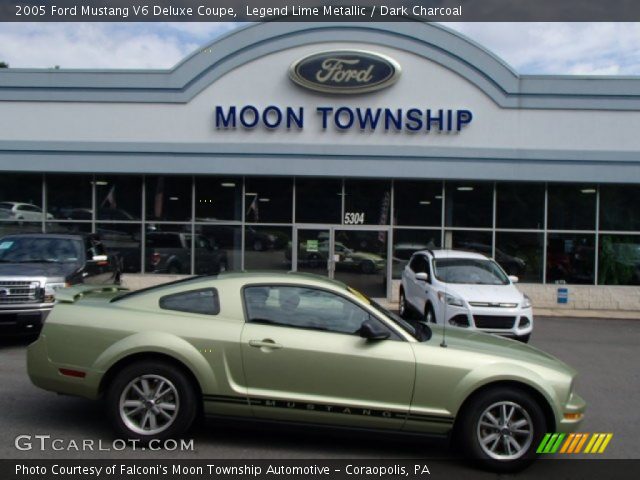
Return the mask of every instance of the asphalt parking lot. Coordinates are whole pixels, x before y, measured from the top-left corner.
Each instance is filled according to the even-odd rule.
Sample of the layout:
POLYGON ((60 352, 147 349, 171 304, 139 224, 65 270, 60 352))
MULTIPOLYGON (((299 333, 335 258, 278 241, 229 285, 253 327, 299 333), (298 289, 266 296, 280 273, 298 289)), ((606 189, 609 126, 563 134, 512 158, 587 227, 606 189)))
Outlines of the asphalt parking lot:
MULTIPOLYGON (((0 429, 0 458, 24 459, 63 458, 171 458, 198 459, 202 458, 285 459, 334 458, 338 459, 371 458, 452 458, 446 442, 415 437, 386 436, 330 431, 311 431, 306 428, 266 427, 258 424, 241 424, 208 420, 193 431, 195 451, 158 452, 126 450, 122 452, 96 451, 90 452, 40 450, 22 451, 15 449, 14 442, 16 436, 45 434, 58 438, 80 442, 84 439, 102 440, 106 446, 111 444, 113 435, 98 403, 42 391, 31 384, 26 374, 25 355, 26 341, 7 340, 0 342, 0 410, 2 417, 0 429)), ((586 419, 581 430, 585 432, 613 432, 614 436, 603 457, 614 459, 640 459, 637 427, 640 423, 640 347, 640 321, 597 319, 538 318, 531 344, 555 355, 578 369, 580 373, 576 388, 589 404, 586 419)), ((545 468, 536 464, 533 468, 545 468)))

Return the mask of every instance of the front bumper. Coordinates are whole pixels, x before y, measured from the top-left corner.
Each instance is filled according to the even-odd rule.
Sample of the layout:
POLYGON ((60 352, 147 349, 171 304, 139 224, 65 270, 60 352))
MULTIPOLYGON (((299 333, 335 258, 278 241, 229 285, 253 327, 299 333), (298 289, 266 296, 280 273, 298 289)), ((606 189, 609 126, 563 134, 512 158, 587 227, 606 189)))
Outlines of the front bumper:
POLYGON ((578 429, 584 418, 584 413, 586 409, 586 403, 584 399, 574 392, 570 395, 568 400, 563 407, 563 416, 557 423, 556 431, 559 433, 569 433, 574 432, 578 429))
POLYGON ((5 336, 35 335, 39 333, 45 320, 53 308, 53 305, 41 304, 43 305, 33 306, 29 308, 8 308, 0 309, 0 335, 5 336))
POLYGON ((513 338, 521 338, 530 335, 533 329, 533 313, 532 308, 523 308, 519 307, 511 308, 489 307, 475 307, 470 305, 458 306, 446 305, 443 318, 447 325, 460 322, 466 321, 468 328, 485 332, 513 338))

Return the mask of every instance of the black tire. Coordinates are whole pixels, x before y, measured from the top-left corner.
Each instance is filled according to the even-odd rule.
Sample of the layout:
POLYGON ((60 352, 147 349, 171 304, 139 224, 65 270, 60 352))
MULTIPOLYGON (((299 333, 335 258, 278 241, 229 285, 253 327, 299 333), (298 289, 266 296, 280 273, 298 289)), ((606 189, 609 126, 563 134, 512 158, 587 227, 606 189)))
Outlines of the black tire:
POLYGON ((168 270, 167 270, 169 274, 178 274, 182 273, 182 269, 180 265, 176 263, 173 263, 169 265, 168 270))
POLYGON ((424 317, 424 319, 423 317, 424 322, 428 324, 430 323, 434 324, 437 323, 436 320, 435 312, 432 305, 428 302, 425 308, 424 317))
POLYGON ((514 472, 527 467, 536 457, 536 450, 547 429, 545 417, 540 406, 531 395, 522 390, 506 387, 498 387, 480 392, 467 403, 456 427, 456 440, 467 458, 490 470, 500 472, 514 472), (490 424, 485 415, 488 410, 501 426, 504 417, 495 412, 502 412, 502 405, 506 405, 506 411, 510 421, 507 427, 485 427, 490 424), (482 446, 480 437, 484 437, 487 447, 482 446), (518 451, 515 446, 516 444, 522 448, 518 451), (491 456, 488 451, 494 452, 491 456), (481 423, 484 416, 485 422, 481 423), (495 440, 491 435, 496 435, 495 440), (514 408, 512 413, 510 407, 514 408))
POLYGON ((399 297, 399 313, 400 317, 404 319, 408 319, 410 318, 410 314, 405 294, 403 288, 400 288, 399 297))
POLYGON ((531 334, 529 334, 525 335, 516 337, 516 341, 517 340, 524 343, 528 343, 530 339, 531 334))
POLYGON ((130 365, 119 371, 108 387, 105 398, 108 417, 120 438, 135 439, 145 443, 155 439, 162 440, 172 438, 178 438, 184 435, 192 425, 199 410, 196 390, 187 375, 178 367, 170 363, 145 360, 130 365), (157 387, 163 390, 169 388, 169 393, 162 396, 163 403, 158 402, 156 406, 174 403, 175 407, 174 414, 169 410, 162 409, 174 418, 170 421, 165 419, 159 414, 154 414, 154 418, 160 419, 157 430, 162 427, 161 431, 150 431, 146 434, 143 429, 135 430, 135 422, 141 423, 143 428, 146 407, 140 407, 144 410, 139 415, 134 415, 126 420, 121 412, 120 403, 130 397, 127 393, 135 392, 129 385, 146 377, 149 387, 149 392, 153 393, 151 387, 157 387), (164 388, 160 383, 159 378, 166 382, 164 388))

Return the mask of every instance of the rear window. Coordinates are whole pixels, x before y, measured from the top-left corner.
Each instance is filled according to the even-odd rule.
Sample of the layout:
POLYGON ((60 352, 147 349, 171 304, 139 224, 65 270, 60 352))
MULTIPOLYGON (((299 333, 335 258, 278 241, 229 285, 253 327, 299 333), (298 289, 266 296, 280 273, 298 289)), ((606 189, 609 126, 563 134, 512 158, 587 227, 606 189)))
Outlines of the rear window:
POLYGON ((217 315, 220 310, 219 299, 217 290, 213 288, 202 289, 182 292, 161 297, 159 304, 161 309, 191 313, 210 315, 217 315))

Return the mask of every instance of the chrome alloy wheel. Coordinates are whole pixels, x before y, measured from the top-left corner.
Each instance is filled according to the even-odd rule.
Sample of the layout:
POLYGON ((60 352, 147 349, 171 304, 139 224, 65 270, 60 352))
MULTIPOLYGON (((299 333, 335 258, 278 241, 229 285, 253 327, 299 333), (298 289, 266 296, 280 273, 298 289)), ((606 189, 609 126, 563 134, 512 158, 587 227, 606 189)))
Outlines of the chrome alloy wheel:
POLYGON ((154 435, 162 432, 168 428, 174 423, 180 407, 178 391, 171 381, 159 375, 143 375, 130 381, 121 393, 119 404, 119 414, 124 424, 133 432, 143 435, 154 435))
POLYGON ((501 401, 491 405, 480 415, 477 427, 477 437, 481 448, 485 454, 492 458, 500 461, 517 459, 523 456, 530 448, 534 435, 532 419, 527 411, 519 404, 508 401, 501 401))

